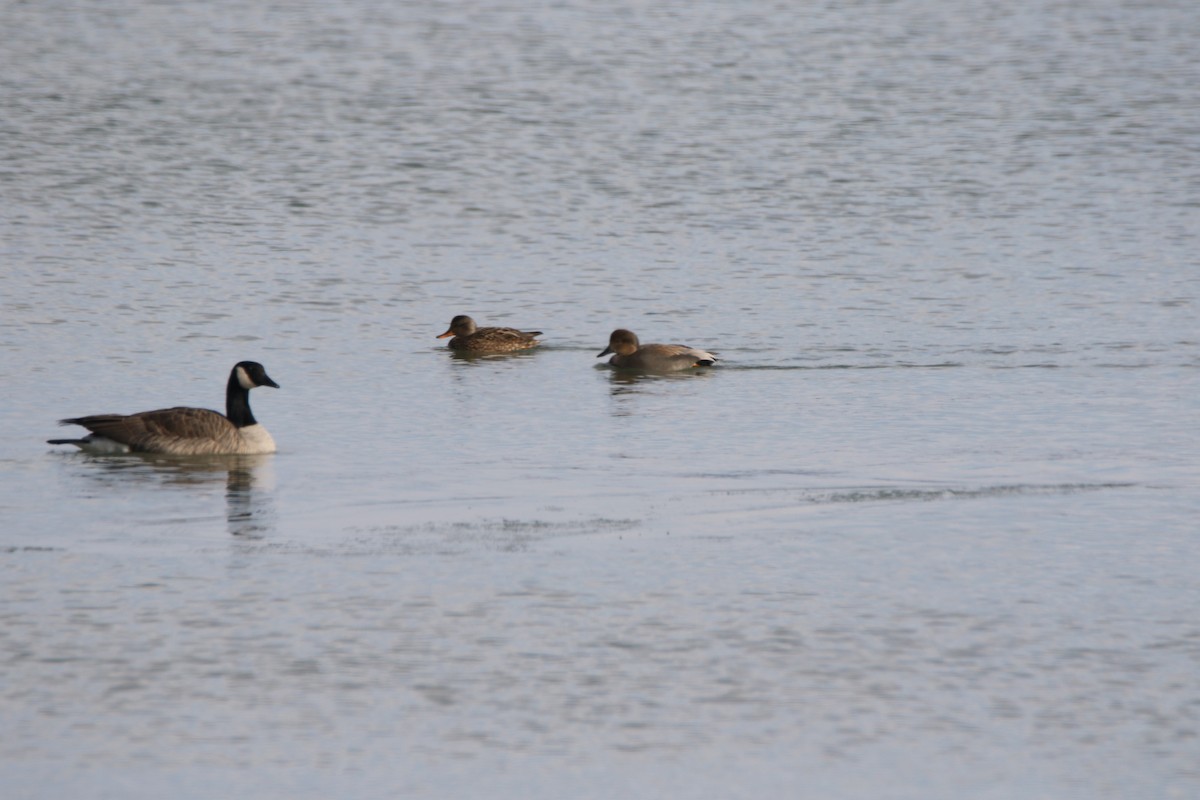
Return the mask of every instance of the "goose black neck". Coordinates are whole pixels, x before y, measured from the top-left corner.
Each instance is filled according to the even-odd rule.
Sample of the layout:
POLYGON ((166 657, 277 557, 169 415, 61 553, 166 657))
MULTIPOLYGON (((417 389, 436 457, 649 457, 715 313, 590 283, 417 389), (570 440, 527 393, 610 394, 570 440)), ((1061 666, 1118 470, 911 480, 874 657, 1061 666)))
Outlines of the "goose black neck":
POLYGON ((236 368, 231 374, 227 385, 226 398, 226 415, 233 424, 239 428, 257 424, 256 420, 252 414, 249 402, 249 390, 243 387, 238 379, 236 368))

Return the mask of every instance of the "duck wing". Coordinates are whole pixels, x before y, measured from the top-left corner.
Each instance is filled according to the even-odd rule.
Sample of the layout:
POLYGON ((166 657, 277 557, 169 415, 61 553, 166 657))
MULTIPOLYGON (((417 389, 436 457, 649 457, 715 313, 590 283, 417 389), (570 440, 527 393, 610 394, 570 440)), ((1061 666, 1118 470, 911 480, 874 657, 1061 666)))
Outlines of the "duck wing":
POLYGON ((719 360, 716 356, 708 352, 690 346, 679 344, 653 344, 641 347, 638 352, 648 351, 648 355, 652 357, 660 357, 682 362, 687 362, 689 366, 711 366, 719 360))
POLYGON ((486 333, 489 338, 502 339, 529 340, 543 333, 540 331, 527 332, 508 327, 494 327, 480 329, 476 335, 486 333))
POLYGON ((488 327, 479 329, 465 337, 457 337, 451 340, 450 347, 454 349, 481 352, 503 352, 536 346, 539 342, 536 338, 541 332, 526 332, 506 327, 488 327))

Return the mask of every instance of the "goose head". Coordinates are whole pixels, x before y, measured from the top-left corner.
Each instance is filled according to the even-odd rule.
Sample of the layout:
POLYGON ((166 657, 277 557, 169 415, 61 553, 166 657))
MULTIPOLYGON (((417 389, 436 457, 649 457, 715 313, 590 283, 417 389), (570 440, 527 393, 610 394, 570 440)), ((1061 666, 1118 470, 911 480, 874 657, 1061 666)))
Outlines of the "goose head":
POLYGON ((242 361, 235 365, 233 372, 234 377, 242 389, 249 390, 261 386, 266 386, 274 388, 279 388, 278 384, 268 376, 264 368, 260 363, 252 361, 242 361))

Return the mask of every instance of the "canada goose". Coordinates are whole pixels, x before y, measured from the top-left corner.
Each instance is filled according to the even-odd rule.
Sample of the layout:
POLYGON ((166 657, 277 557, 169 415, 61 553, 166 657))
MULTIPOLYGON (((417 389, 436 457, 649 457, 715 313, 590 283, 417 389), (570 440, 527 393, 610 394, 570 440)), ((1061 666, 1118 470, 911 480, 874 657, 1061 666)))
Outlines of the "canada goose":
POLYGON ((526 332, 506 327, 493 327, 477 328, 473 319, 465 315, 458 315, 453 318, 447 331, 435 337, 439 339, 454 336, 447 345, 450 349, 470 353, 502 353, 535 347, 540 343, 535 337, 541 335, 541 331, 526 332))
POLYGON ((668 372, 682 370, 700 366, 710 366, 718 361, 717 357, 710 353, 684 345, 672 344, 653 344, 641 345, 635 333, 625 329, 617 329, 611 334, 608 346, 596 358, 610 354, 614 354, 609 363, 615 367, 643 370, 653 372, 668 372))
POLYGON ((138 452, 178 455, 218 455, 274 453, 277 447, 269 433, 255 419, 249 406, 249 391, 258 386, 280 387, 266 373, 262 365, 252 361, 242 361, 232 368, 226 390, 226 415, 202 408, 176 407, 126 415, 106 414, 59 420, 61 425, 81 425, 91 432, 81 439, 48 439, 49 444, 71 444, 93 454, 110 454, 138 452))

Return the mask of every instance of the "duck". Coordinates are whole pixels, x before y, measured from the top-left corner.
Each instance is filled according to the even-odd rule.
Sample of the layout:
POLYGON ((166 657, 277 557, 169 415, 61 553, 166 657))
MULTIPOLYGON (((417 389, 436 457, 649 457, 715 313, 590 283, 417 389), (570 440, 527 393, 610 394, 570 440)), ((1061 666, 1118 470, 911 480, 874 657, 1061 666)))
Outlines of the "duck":
POLYGON ((608 346, 596 357, 614 354, 608 363, 614 367, 643 370, 649 372, 674 372, 702 366, 711 366, 719 360, 715 355, 686 345, 674 344, 651 344, 641 345, 636 334, 626 329, 617 329, 611 333, 608 346))
POLYGON ((454 336, 447 345, 450 349, 466 353, 502 353, 531 348, 541 343, 535 337, 542 335, 541 331, 526 332, 507 327, 491 327, 477 328, 475 321, 468 315, 458 315, 453 318, 447 331, 437 336, 438 339, 454 336))
POLYGON ((249 403, 249 390, 262 386, 279 388, 278 384, 269 377, 261 363, 242 360, 231 369, 226 389, 226 414, 204 408, 176 407, 124 415, 104 414, 59 420, 59 425, 78 425, 88 429, 89 434, 81 438, 47 440, 51 445, 74 445, 86 452, 98 455, 130 453, 149 453, 175 455, 244 455, 274 453, 277 447, 270 434, 253 416, 249 403))

